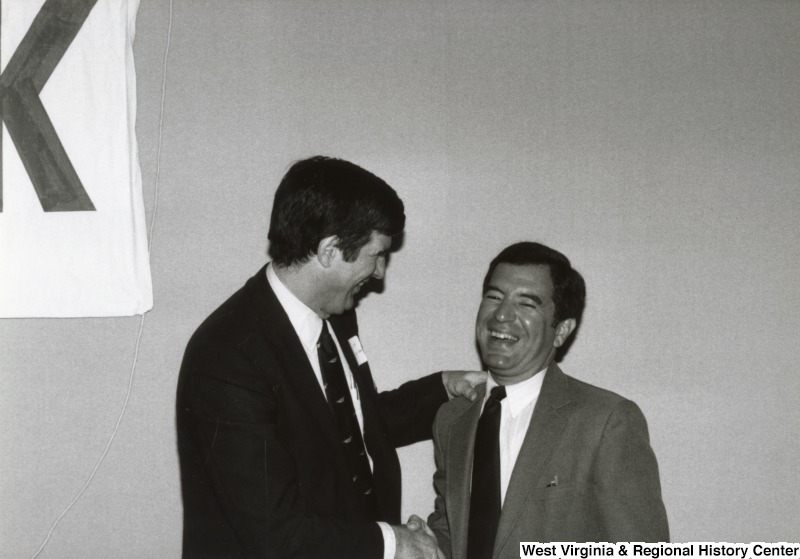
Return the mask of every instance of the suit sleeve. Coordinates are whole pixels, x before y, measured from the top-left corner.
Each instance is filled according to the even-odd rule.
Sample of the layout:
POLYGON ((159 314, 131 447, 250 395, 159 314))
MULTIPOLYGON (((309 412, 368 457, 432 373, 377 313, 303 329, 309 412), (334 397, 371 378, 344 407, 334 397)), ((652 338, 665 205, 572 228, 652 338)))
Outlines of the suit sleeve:
POLYGON ((307 503, 309 496, 300 491, 295 463, 287 447, 289 443, 281 433, 280 397, 269 387, 246 382, 249 364, 229 354, 225 356, 226 366, 240 369, 238 374, 216 374, 213 362, 197 360, 193 363, 197 368, 179 391, 178 416, 178 433, 184 495, 186 533, 193 534, 192 551, 188 553, 186 536, 184 540, 184 557, 229 557, 231 549, 242 549, 242 557, 283 559, 343 557, 369 559, 382 557, 383 541, 380 529, 375 522, 350 520, 309 513, 307 503))
POLYGON ((444 438, 447 431, 441 427, 441 415, 437 415, 434 426, 433 435, 436 471, 433 477, 433 482, 435 493, 435 511, 428 516, 428 524, 436 536, 438 544, 447 559, 452 559, 450 531, 446 505, 445 494, 447 482, 445 466, 446 462, 445 451, 447 442, 444 438))
POLYGON ((610 542, 624 541, 669 542, 669 535, 667 517, 662 499, 657 462, 649 443, 648 428, 643 414, 635 403, 625 400, 619 404, 610 415, 605 426, 598 452, 595 474, 595 483, 602 524, 610 542))
POLYGON ((430 439, 431 435, 433 422, 439 407, 449 399, 443 384, 441 373, 435 373, 404 384, 394 390, 382 392, 378 395, 379 409, 389 437, 394 447, 399 447, 430 439))

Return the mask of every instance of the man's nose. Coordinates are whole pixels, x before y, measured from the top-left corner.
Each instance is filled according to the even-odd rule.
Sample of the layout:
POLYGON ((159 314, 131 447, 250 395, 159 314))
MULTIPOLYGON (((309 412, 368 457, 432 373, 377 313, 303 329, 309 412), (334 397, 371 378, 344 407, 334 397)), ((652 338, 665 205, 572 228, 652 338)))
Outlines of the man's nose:
POLYGON ((495 319, 500 322, 512 321, 515 315, 514 311, 513 306, 508 300, 502 300, 495 310, 494 315, 495 319))
POLYGON ((386 270, 386 261, 385 256, 380 256, 377 261, 375 270, 372 276, 381 281, 385 276, 386 270))

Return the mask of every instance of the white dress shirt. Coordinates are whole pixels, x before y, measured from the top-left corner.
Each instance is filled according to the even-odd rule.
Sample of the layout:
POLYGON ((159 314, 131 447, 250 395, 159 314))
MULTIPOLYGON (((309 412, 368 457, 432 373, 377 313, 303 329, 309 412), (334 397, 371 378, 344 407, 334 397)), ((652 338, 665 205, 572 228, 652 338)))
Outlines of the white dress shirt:
MULTIPOLYGON (((545 369, 526 380, 513 385, 506 385, 506 398, 501 401, 501 415, 499 439, 500 453, 500 474, 501 506, 504 501, 514 466, 529 426, 535 406, 539 396, 546 371, 545 369)), ((490 373, 486 386, 486 393, 483 403, 484 407, 492 388, 498 385, 490 373)))
MULTIPOLYGON (((358 389, 347 360, 344 356, 338 339, 327 321, 323 321, 316 313, 301 301, 283 284, 270 263, 267 267, 266 275, 269 284, 287 315, 293 327, 301 342, 319 384, 323 397, 327 398, 324 387, 317 349, 317 345, 323 326, 328 329, 336 345, 339 356, 350 391, 356 415, 363 438, 364 432, 364 422, 358 389)), ((383 534, 384 544, 384 559, 393 559, 396 549, 396 542, 394 533, 389 525, 383 522, 377 522, 383 534)), ((367 450, 367 454, 371 470, 374 466, 367 450)))

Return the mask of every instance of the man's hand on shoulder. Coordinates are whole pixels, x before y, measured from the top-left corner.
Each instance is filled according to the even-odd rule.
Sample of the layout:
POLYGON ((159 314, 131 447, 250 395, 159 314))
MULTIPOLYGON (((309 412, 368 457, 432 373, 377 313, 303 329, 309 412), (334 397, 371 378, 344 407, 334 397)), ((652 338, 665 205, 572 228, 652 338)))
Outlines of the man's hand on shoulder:
POLYGON ((442 371, 442 377, 443 383, 450 399, 459 396, 464 396, 473 402, 477 396, 476 386, 486 382, 489 373, 484 371, 442 371))
POLYGON ((437 541, 432 531, 419 516, 411 515, 406 526, 392 526, 396 540, 396 546, 395 559, 445 559, 444 555, 438 547, 437 541))

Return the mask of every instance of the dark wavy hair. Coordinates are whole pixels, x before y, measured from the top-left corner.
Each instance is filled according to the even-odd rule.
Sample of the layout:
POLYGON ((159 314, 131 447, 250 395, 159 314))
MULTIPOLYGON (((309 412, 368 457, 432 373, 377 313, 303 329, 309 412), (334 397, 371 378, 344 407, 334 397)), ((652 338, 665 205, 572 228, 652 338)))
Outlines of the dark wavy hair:
POLYGON ((294 163, 283 178, 275 194, 268 237, 270 242, 269 254, 275 264, 283 266, 304 262, 316 252, 319 242, 328 236, 336 236, 345 260, 351 262, 356 259, 361 248, 369 242, 373 231, 393 237, 402 234, 405 222, 404 205, 394 190, 383 180, 366 170, 348 161, 322 156, 316 156, 294 163))
POLYGON ((554 326, 566 319, 573 318, 579 325, 585 306, 586 290, 584 280, 580 273, 573 268, 568 258, 558 251, 536 242, 521 242, 509 246, 499 253, 491 262, 483 283, 483 291, 486 292, 493 273, 498 265, 504 263, 515 265, 545 265, 549 267, 551 279, 554 287, 553 298, 555 308, 554 313, 554 326))

